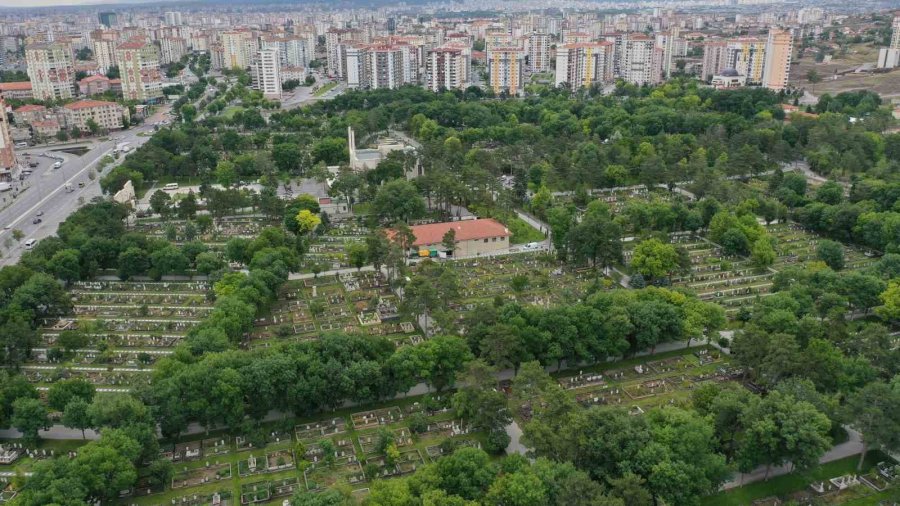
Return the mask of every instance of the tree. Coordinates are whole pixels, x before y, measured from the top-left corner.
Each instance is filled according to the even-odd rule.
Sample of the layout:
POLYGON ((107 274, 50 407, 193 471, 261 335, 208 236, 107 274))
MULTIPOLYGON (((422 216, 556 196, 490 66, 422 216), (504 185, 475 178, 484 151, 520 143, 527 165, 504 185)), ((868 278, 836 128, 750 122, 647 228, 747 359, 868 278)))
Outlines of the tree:
POLYGON ((46 408, 40 400, 32 398, 19 398, 13 404, 13 411, 11 421, 11 425, 23 434, 23 438, 28 444, 32 445, 36 443, 38 439, 38 434, 40 430, 49 428, 50 424, 46 408))
POLYGON ((55 253, 50 259, 47 264, 47 270, 61 280, 67 285, 72 282, 81 278, 81 263, 79 250, 73 249, 63 249, 55 253))
POLYGON ((827 265, 834 270, 841 270, 844 266, 844 248, 840 243, 825 239, 820 241, 816 249, 817 258, 823 261, 827 265))
POLYGON ((217 182, 224 187, 228 188, 234 185, 238 182, 238 176, 235 164, 227 160, 222 160, 218 162, 215 171, 215 177, 217 182))
POLYGON ((197 115, 197 111, 195 106, 191 104, 183 104, 179 110, 182 122, 188 124, 193 123, 197 115))
POLYGON ((455 230, 451 226, 447 231, 442 238, 442 246, 448 253, 452 253, 456 248, 457 243, 456 240, 456 234, 455 230))
POLYGON ((896 452, 900 447, 900 391, 899 384, 893 388, 885 383, 877 381, 868 384, 859 390, 849 395, 845 407, 847 420, 852 420, 853 426, 862 434, 863 447, 857 469, 861 471, 867 453, 870 448, 877 448, 892 452, 896 452))
POLYGON ((171 197, 168 192, 161 190, 156 190, 151 196, 149 202, 150 206, 154 213, 161 215, 164 218, 168 217, 171 211, 170 202, 171 204, 171 197))
POLYGON ((621 241, 622 233, 621 226, 614 222, 608 208, 601 201, 593 201, 589 205, 582 221, 570 229, 566 235, 570 257, 576 262, 589 262, 596 267, 605 267, 622 260, 622 246, 621 241))
POLYGON ((178 216, 183 219, 193 219, 196 215, 198 206, 195 194, 190 190, 187 195, 178 203, 178 216))
POLYGON ((738 455, 739 468, 743 471, 749 471, 761 464, 767 465, 766 480, 770 468, 789 462, 797 469, 808 469, 818 464, 819 459, 832 444, 828 435, 831 423, 827 416, 817 410, 810 402, 798 401, 793 397, 776 390, 772 392, 745 412, 742 423, 746 427, 738 455))
POLYGON ((815 93, 815 85, 822 82, 822 78, 818 72, 818 71, 814 69, 810 69, 806 74, 806 78, 809 83, 813 85, 812 88, 812 93, 815 93))
POLYGON ((79 449, 78 454, 72 464, 72 471, 86 487, 90 495, 105 502, 111 502, 118 497, 120 491, 130 488, 137 479, 137 473, 133 464, 126 458, 114 449, 95 443, 91 443, 79 449))
POLYGON ((632 268, 646 278, 656 279, 667 276, 676 270, 679 265, 679 255, 674 245, 664 243, 657 239, 649 239, 643 241, 636 246, 632 258, 632 268))
POLYGON ((374 213, 383 221, 388 223, 399 221, 408 223, 410 220, 417 219, 425 215, 426 211, 425 203, 415 186, 404 179, 397 179, 386 183, 378 189, 372 204, 374 213))
POLYGON ((118 255, 118 274, 121 279, 126 280, 134 276, 144 274, 148 269, 150 265, 150 260, 148 254, 143 249, 136 247, 130 247, 118 255))
POLYGON ((71 400, 65 407, 63 411, 62 424, 67 427, 81 430, 83 439, 85 438, 85 430, 93 425, 88 413, 89 403, 82 398, 76 397, 71 400))
POLYGON ((380 230, 376 230, 366 237, 365 242, 368 258, 375 268, 376 271, 380 271, 382 266, 387 262, 391 244, 384 232, 380 230))
POLYGON ((47 393, 47 402, 50 407, 57 411, 63 411, 70 402, 75 399, 80 399, 88 403, 93 399, 95 392, 95 387, 89 382, 80 378, 74 378, 58 381, 52 384, 47 393))
POLYGON ((92 135, 96 135, 100 132, 101 128, 99 124, 92 118, 88 118, 85 124, 88 129, 92 135))
POLYGON ((491 486, 485 499, 485 503, 512 506, 528 506, 548 503, 546 487, 537 475, 528 468, 514 473, 501 475, 491 486))
POLYGON ((751 260, 755 268, 760 271, 764 271, 773 264, 777 256, 770 239, 766 237, 762 237, 754 242, 751 251, 751 260))
POLYGON ((307 209, 301 209, 296 216, 296 220, 298 233, 304 235, 308 235, 314 232, 321 223, 321 218, 307 209))
POLYGON ((368 261, 368 250, 365 243, 352 242, 347 245, 347 256, 350 264, 358 269, 358 272, 368 261))
POLYGON ((454 385, 457 372, 461 370, 466 363, 473 358, 466 341, 461 338, 449 336, 435 336, 415 348, 424 359, 427 371, 426 383, 438 392, 454 385))

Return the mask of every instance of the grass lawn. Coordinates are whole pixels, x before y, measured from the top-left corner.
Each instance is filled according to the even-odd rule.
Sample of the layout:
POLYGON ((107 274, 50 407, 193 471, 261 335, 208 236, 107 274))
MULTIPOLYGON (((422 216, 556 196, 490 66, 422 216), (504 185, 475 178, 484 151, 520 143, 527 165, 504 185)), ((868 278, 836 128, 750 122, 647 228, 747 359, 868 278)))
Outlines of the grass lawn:
POLYGON ((545 239, 544 234, 516 216, 506 221, 506 224, 512 234, 510 241, 511 244, 521 244, 533 242, 539 242, 545 239))
POLYGON ((317 91, 314 92, 314 96, 318 97, 323 95, 338 85, 337 84, 336 82, 329 82, 320 87, 317 91))
POLYGON ((224 109, 221 113, 223 117, 230 120, 238 111, 242 111, 245 109, 241 106, 235 106, 229 106, 224 109))
MULTIPOLYGON (((774 496, 782 496, 806 489, 810 483, 820 480, 825 480, 845 474, 857 474, 856 467, 859 459, 857 455, 827 463, 805 473, 793 473, 772 478, 767 481, 757 482, 704 498, 701 502, 701 506, 745 506, 751 504, 754 500, 774 496)), ((867 471, 877 463, 889 458, 879 452, 870 450, 862 470, 867 471)), ((855 502, 861 506, 870 502, 855 502)))

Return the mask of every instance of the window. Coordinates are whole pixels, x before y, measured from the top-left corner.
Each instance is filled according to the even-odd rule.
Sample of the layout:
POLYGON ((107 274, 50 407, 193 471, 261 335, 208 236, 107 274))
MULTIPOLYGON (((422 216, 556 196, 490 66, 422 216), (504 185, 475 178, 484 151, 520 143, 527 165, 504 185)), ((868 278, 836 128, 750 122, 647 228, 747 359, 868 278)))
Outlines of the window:
POLYGON ((488 243, 488 239, 486 237, 483 241, 484 243, 488 243))
POLYGON ((493 241, 491 242, 496 242, 497 240, 496 236, 495 238, 494 236, 491 240, 493 241))

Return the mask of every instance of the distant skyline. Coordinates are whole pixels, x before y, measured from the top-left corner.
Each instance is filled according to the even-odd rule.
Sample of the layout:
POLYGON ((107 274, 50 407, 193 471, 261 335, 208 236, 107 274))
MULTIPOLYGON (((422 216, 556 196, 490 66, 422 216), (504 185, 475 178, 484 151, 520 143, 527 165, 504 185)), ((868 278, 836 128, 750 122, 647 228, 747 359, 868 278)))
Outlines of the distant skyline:
POLYGON ((90 6, 145 3, 158 3, 166 0, 0 0, 0 7, 11 8, 9 7, 25 8, 23 9, 32 8, 63 6, 90 6))

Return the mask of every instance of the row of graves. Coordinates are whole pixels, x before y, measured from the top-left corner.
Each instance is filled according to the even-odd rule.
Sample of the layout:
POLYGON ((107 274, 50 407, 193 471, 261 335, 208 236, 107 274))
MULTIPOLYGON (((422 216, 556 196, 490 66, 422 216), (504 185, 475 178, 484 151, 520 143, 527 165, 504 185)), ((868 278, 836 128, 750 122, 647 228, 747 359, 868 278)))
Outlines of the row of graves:
MULTIPOLYGON (((561 387, 572 395, 578 403, 586 407, 599 406, 625 408, 635 415, 644 413, 646 409, 672 405, 680 405, 687 401, 692 391, 705 383, 735 381, 743 374, 739 368, 731 366, 718 350, 701 348, 666 358, 650 359, 630 367, 621 367, 594 372, 579 371, 577 375, 560 377, 558 381, 561 387)), ((519 415, 528 420, 534 407, 528 402, 519 408, 519 415)))
POLYGON ((139 218, 131 225, 131 229, 151 237, 163 239, 169 239, 170 230, 174 229, 176 242, 180 243, 196 240, 213 247, 222 247, 229 240, 235 238, 255 238, 264 227, 278 224, 257 215, 248 216, 231 216, 213 219, 211 227, 207 230, 201 230, 195 222, 170 218, 163 221, 157 218, 139 218))
MULTIPOLYGON (((817 260, 816 249, 821 238, 796 223, 773 223, 766 226, 767 232, 776 239, 775 247, 777 256, 775 269, 801 264, 805 262, 817 260)), ((865 251, 855 247, 844 245, 845 257, 845 270, 859 270, 872 266, 878 259, 878 253, 871 251, 865 251)))
POLYGON ((322 491, 344 482, 357 492, 364 492, 373 479, 389 478, 409 475, 426 464, 435 461, 463 446, 481 447, 481 436, 457 419, 449 405, 450 395, 424 397, 420 402, 389 405, 335 417, 327 417, 298 424, 289 432, 271 428, 261 443, 258 438, 221 436, 162 446, 160 455, 174 463, 175 473, 170 484, 165 486, 153 485, 148 477, 142 475, 134 489, 123 491, 122 503, 138 505, 279 504, 299 491, 322 491), (382 442, 386 436, 399 455, 386 455, 382 442), (214 504, 214 495, 220 502, 214 504))
MULTIPOLYGON (((893 461, 884 461, 877 464, 865 474, 846 474, 827 479, 814 481, 804 489, 781 496, 772 496, 759 499, 752 502, 752 506, 781 506, 789 504, 832 505, 844 504, 853 501, 862 501, 885 491, 889 488, 897 486, 900 476, 898 476, 898 464, 893 461)), ((876 503, 886 505, 892 504, 889 500, 876 503)), ((876 504, 874 497, 871 502, 865 504, 876 504)))
POLYGON ((340 482, 348 483, 354 490, 365 490, 371 480, 409 475, 427 463, 433 462, 461 446, 481 446, 479 440, 466 425, 456 419, 449 407, 449 397, 432 396, 425 401, 403 406, 390 406, 351 414, 349 420, 341 417, 298 425, 295 429, 295 436, 301 447, 305 448, 305 459, 309 464, 303 474, 304 485, 308 491, 324 490, 340 482), (382 452, 386 437, 397 450, 397 455, 389 456, 382 452), (422 426, 412 423, 413 419, 423 422, 422 426))
POLYGON ((39 339, 31 359, 23 368, 25 376, 34 383, 46 384, 66 378, 81 377, 100 387, 129 388, 150 378, 147 374, 159 359, 173 353, 174 348, 185 336, 189 330, 208 317, 213 307, 210 299, 211 285, 205 281, 86 281, 74 283, 70 290, 74 308, 74 316, 45 321, 39 332, 39 339), (83 333, 87 339, 85 346, 72 350, 63 350, 61 338, 68 332, 83 333))
MULTIPOLYGON (((590 194, 593 199, 598 200, 605 203, 613 214, 621 214, 629 203, 633 202, 670 201, 676 198, 684 198, 671 193, 666 188, 654 187, 649 189, 643 185, 635 185, 637 186, 610 188, 599 188, 590 190, 590 194)), ((557 202, 564 203, 572 201, 574 195, 569 194, 556 197, 557 202)))
POLYGON ((269 314, 257 320, 249 342, 250 346, 268 346, 275 339, 289 339, 304 340, 313 339, 325 332, 334 331, 388 337, 399 346, 419 342, 416 336, 420 334, 411 319, 400 314, 399 299, 392 291, 385 276, 379 272, 366 271, 323 276, 301 280, 290 281, 283 286, 278 300, 269 314))
POLYGON ((346 254, 349 245, 355 243, 362 243, 370 232, 369 228, 353 220, 346 220, 339 222, 333 222, 324 233, 313 238, 305 255, 301 262, 301 272, 314 272, 313 267, 317 266, 320 270, 332 270, 343 269, 351 267, 346 254))
MULTIPOLYGON (((672 276, 668 279, 672 285, 687 288, 694 292, 700 300, 717 303, 725 307, 726 311, 735 311, 748 301, 771 293, 775 271, 771 269, 760 271, 753 266, 748 258, 726 255, 720 246, 698 235, 691 233, 675 233, 670 236, 671 242, 687 251, 691 262, 690 273, 672 276)), ((632 241, 623 253, 625 263, 629 265, 633 257, 633 247, 637 245, 632 241)))
POLYGON ((544 253, 522 253, 510 255, 504 255, 455 261, 450 264, 456 269, 460 282, 460 301, 452 304, 451 309, 460 313, 472 310, 478 303, 492 303, 498 297, 526 304, 548 307, 564 303, 572 303, 582 298, 590 283, 603 277, 591 268, 574 269, 561 263, 552 255, 544 253))

